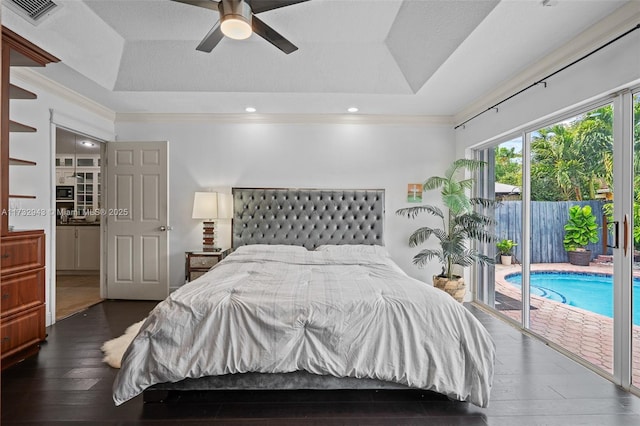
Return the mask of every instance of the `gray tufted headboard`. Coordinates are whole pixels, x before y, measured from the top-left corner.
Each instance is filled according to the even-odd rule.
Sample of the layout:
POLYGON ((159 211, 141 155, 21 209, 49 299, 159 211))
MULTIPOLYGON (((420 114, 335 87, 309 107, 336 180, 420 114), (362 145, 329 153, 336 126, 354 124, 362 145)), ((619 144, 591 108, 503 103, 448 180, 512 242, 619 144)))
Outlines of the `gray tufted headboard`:
POLYGON ((384 245, 383 236, 384 208, 384 190, 278 189, 233 188, 234 211, 233 218, 232 241, 233 247, 251 244, 278 244, 299 245, 311 250, 322 244, 361 244, 384 245))

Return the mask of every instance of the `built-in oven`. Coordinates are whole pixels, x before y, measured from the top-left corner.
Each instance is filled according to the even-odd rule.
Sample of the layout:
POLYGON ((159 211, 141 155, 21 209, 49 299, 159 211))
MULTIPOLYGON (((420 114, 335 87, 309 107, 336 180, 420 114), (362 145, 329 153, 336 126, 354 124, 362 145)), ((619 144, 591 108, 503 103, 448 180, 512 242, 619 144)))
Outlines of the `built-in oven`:
POLYGON ((60 186, 56 186, 56 201, 73 201, 74 199, 74 186, 64 186, 58 185, 60 186))

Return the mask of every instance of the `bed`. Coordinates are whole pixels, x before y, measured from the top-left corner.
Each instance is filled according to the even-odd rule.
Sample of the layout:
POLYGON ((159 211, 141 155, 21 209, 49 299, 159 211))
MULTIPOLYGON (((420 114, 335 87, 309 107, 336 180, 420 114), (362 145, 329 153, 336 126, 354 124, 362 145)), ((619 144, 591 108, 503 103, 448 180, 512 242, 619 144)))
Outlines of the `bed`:
POLYGON ((176 290, 152 311, 123 357, 122 366, 114 383, 114 401, 118 406, 144 391, 146 400, 169 391, 237 389, 400 389, 414 388, 432 391, 484 407, 488 404, 493 376, 495 347, 489 334, 474 316, 447 294, 408 276, 393 262, 383 245, 384 190, 338 190, 233 188, 234 210, 232 232, 233 252, 206 274, 176 290))

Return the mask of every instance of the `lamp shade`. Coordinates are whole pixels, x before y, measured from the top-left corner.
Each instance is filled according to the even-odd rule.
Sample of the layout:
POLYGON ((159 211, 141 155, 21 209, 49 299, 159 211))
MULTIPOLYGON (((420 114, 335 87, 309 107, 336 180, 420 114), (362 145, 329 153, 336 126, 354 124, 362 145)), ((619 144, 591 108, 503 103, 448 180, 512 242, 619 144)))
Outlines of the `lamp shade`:
POLYGON ((215 192, 195 192, 192 216, 193 219, 214 219, 218 218, 218 194, 215 192))
POLYGON ((218 214, 217 219, 231 219, 233 216, 233 199, 231 194, 223 193, 218 193, 218 214))

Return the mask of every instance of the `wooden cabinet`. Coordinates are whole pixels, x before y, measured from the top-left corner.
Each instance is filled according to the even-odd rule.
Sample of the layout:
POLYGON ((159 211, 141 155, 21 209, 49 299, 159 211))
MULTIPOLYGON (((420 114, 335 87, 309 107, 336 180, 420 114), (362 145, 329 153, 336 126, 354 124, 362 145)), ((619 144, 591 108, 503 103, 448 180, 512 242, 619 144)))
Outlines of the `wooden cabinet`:
POLYGON ((100 167, 101 163, 99 155, 61 155, 56 156, 56 179, 57 185, 73 185, 75 190, 74 193, 73 208, 69 209, 75 213, 74 217, 82 218, 86 215, 87 211, 100 209, 100 167))
POLYGON ((75 226, 56 226, 56 270, 61 272, 65 270, 75 270, 76 268, 75 254, 76 250, 76 237, 75 226))
POLYGON ((0 319, 1 365, 4 369, 37 352, 41 341, 45 340, 45 291, 44 287, 45 261, 45 236, 43 230, 14 232, 9 235, 3 237, 0 247, 0 286, 1 302, 0 319))
POLYGON ((56 185, 71 186, 76 185, 76 180, 73 176, 74 173, 73 168, 69 170, 65 168, 56 168, 56 185))
POLYGON ((68 168, 72 170, 74 166, 75 162, 73 157, 71 156, 65 156, 59 155, 61 156, 56 156, 55 164, 57 168, 60 167, 68 168))
POLYGON ((90 169, 79 169, 76 173, 78 177, 76 186, 75 197, 76 205, 75 209, 77 217, 85 217, 89 211, 95 210, 100 207, 98 201, 98 187, 99 169, 95 168, 90 169))
POLYGON ((58 272, 71 271, 99 271, 100 267, 100 227, 96 225, 65 225, 56 227, 56 267, 58 272))
POLYGON ((230 253, 230 249, 222 251, 215 251, 211 252, 199 251, 189 251, 185 252, 185 281, 188 282, 193 280, 205 274, 209 269, 215 265, 230 253))
MULTIPOLYGON (((11 68, 16 66, 41 67, 58 59, 6 28, 2 26, 2 45, 0 67, 0 213, 0 254, 0 339, 1 367, 4 369, 25 358, 38 352, 40 342, 45 339, 45 236, 42 230, 9 231, 9 198, 36 198, 30 194, 18 194, 10 192, 9 167, 36 166, 35 162, 26 159, 10 157, 10 135, 15 132, 36 132, 37 128, 10 120, 10 102, 27 102, 37 98, 36 94, 10 83, 11 68)), ((47 138, 45 131, 42 137, 47 138)))

